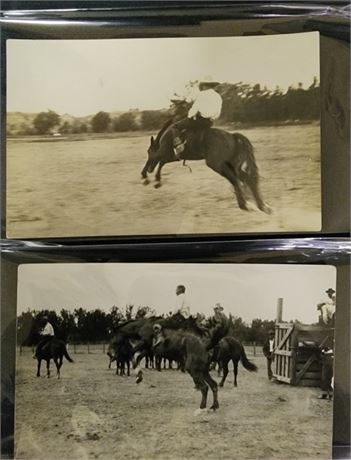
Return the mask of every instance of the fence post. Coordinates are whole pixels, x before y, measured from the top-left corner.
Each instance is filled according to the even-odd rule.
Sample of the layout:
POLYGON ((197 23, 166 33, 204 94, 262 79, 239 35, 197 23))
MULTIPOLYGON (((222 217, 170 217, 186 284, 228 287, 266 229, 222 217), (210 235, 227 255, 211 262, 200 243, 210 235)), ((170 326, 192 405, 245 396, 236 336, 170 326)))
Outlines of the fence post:
POLYGON ((88 354, 90 354, 90 346, 89 341, 87 344, 88 354))
POLYGON ((256 343, 254 340, 253 345, 253 355, 256 356, 256 343))
POLYGON ((276 323, 280 323, 282 322, 283 310, 283 298, 278 298, 277 303, 277 310, 276 319, 276 323))

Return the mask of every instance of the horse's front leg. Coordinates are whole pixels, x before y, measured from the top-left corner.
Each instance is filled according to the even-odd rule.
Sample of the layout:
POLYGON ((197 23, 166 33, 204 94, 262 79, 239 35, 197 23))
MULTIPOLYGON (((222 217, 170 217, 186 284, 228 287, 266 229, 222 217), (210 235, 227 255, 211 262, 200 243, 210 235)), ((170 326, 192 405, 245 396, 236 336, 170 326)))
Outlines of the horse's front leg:
POLYGON ((227 362, 223 362, 222 365, 223 372, 223 376, 220 383, 219 384, 220 387, 223 387, 229 371, 228 368, 228 364, 227 362))
POLYGON ((205 375, 205 380, 206 382, 210 387, 213 394, 213 403, 209 410, 211 410, 215 411, 216 410, 219 408, 218 395, 218 387, 216 382, 210 375, 208 371, 205 375))
POLYGON ((133 350, 133 357, 132 362, 134 371, 136 378, 136 383, 140 383, 143 379, 143 373, 141 368, 140 365, 141 360, 147 355, 147 351, 149 351, 145 348, 145 344, 141 341, 133 350))
POLYGON ((47 362, 47 378, 50 378, 50 359, 48 359, 47 362))
POLYGON ((154 186, 156 188, 160 188, 162 184, 161 181, 161 172, 163 165, 164 167, 165 162, 161 161, 160 161, 158 165, 157 170, 155 176, 155 182, 156 182, 154 186))
POLYGON ((148 185, 150 182, 148 178, 148 174, 147 174, 150 161, 149 159, 148 159, 145 164, 144 167, 141 172, 141 176, 144 181, 143 182, 144 185, 148 185))

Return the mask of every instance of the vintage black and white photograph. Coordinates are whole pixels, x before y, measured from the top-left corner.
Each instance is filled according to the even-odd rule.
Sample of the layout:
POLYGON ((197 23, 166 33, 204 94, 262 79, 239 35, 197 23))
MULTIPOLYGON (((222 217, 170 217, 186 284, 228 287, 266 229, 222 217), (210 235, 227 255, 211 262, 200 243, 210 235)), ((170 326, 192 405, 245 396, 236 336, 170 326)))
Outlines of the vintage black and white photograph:
POLYGON ((192 460, 203 459, 330 459, 332 446, 334 321, 337 300, 335 267, 326 265, 202 264, 61 263, 20 265, 18 274, 15 459, 146 459, 192 460))
POLYGON ((321 227, 319 32, 238 37, 149 38, 93 40, 11 39, 7 41, 7 124, 7 157, 6 226, 7 238, 30 238, 218 234, 319 231, 321 227))

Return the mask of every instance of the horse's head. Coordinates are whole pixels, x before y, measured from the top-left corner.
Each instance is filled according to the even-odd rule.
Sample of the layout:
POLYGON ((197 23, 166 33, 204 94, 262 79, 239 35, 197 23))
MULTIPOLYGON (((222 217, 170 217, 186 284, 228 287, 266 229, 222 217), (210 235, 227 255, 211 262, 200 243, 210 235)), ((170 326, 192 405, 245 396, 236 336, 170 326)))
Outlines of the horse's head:
POLYGON ((158 163, 160 158, 158 152, 159 147, 159 143, 155 140, 153 136, 151 136, 150 143, 150 145, 147 151, 148 155, 148 173, 152 173, 158 163))

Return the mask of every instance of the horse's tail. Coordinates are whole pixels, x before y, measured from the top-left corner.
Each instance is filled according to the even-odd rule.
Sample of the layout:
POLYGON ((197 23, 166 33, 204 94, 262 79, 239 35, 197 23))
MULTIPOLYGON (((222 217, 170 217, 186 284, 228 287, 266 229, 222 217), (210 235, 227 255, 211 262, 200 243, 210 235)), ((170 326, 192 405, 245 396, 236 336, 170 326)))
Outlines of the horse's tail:
POLYGON ((68 361, 72 363, 74 362, 72 358, 69 355, 67 351, 66 346, 64 346, 63 350, 63 354, 68 361))
POLYGON ((251 177, 258 177, 258 168, 255 159, 254 154, 254 150, 253 146, 247 137, 239 133, 233 133, 232 135, 234 139, 235 145, 235 153, 233 166, 238 177, 243 175, 247 175, 251 177))
POLYGON ((256 372, 258 369, 256 365, 250 361, 248 359, 246 355, 244 347, 242 346, 241 356, 240 356, 242 364, 243 364, 244 368, 251 372, 256 372))

